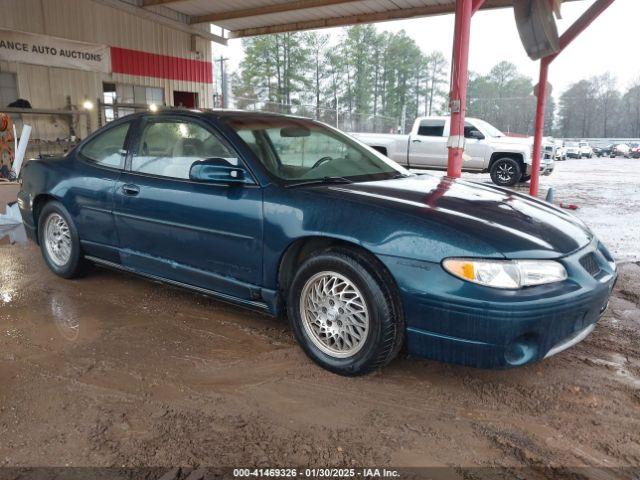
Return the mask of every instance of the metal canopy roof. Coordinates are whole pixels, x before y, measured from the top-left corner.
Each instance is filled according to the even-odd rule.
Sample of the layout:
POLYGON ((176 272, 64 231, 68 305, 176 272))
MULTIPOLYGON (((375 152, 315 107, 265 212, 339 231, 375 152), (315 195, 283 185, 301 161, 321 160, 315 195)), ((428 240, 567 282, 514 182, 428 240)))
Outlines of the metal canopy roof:
MULTIPOLYGON (((141 0, 141 7, 150 13, 179 15, 187 23, 193 26, 210 23, 225 29, 225 38, 234 38, 291 31, 358 24, 445 14, 455 12, 455 0, 141 0)), ((512 7, 512 0, 486 0, 483 9, 512 7)))

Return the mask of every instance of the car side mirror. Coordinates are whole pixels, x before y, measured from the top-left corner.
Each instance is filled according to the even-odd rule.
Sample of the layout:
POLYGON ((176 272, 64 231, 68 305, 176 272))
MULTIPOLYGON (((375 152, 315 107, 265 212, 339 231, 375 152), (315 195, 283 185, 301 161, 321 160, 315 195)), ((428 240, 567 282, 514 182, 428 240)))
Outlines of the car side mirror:
POLYGON ((471 130, 469 134, 470 138, 480 140, 482 140, 486 137, 478 130, 471 130))
POLYGON ((190 168, 189 179, 193 181, 211 183, 239 184, 243 184, 247 183, 247 176, 244 169, 233 164, 222 158, 211 158, 200 160, 193 163, 190 168))

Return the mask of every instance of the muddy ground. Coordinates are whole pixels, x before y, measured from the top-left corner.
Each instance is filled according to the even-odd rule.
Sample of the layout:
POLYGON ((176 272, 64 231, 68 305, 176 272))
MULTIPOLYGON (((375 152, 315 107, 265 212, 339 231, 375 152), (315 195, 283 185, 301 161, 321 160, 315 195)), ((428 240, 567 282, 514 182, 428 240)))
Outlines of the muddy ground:
MULTIPOLYGON (((479 370, 402 357, 383 370, 362 378, 343 378, 323 371, 306 359, 283 322, 186 292, 99 268, 80 281, 64 281, 49 273, 34 245, 0 245, 0 466, 342 466, 392 466, 509 467, 514 475, 547 477, 544 466, 640 467, 640 236, 640 160, 590 160, 561 162, 553 176, 543 179, 543 188, 556 185, 555 200, 580 205, 578 212, 612 248, 620 262, 620 277, 609 308, 595 332, 577 347, 534 365, 510 371, 479 370)), ((617 478, 622 472, 604 469, 596 478, 617 478)), ((470 478, 464 471, 451 471, 460 478, 470 478)))

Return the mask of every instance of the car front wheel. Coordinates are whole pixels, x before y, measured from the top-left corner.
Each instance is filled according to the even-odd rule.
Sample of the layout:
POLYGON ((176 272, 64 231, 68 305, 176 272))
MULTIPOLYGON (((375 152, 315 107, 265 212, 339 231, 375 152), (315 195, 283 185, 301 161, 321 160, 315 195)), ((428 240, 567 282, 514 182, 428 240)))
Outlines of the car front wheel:
POLYGON ((507 157, 496 160, 490 170, 491 179, 496 185, 503 186, 512 186, 519 182, 522 176, 522 170, 519 163, 515 160, 508 157, 507 157))
POLYGON ((296 340, 311 359, 325 369, 341 375, 352 376, 364 374, 388 364, 397 354, 401 346, 404 334, 403 320, 391 289, 383 277, 376 273, 380 269, 367 256, 345 249, 332 249, 314 254, 301 265, 294 278, 288 294, 288 314, 296 340))
POLYGON ((74 223, 65 207, 57 201, 51 201, 44 206, 39 216, 38 229, 38 238, 43 257, 49 268, 57 275, 64 278, 73 278, 83 274, 87 263, 82 256, 78 234, 74 223))

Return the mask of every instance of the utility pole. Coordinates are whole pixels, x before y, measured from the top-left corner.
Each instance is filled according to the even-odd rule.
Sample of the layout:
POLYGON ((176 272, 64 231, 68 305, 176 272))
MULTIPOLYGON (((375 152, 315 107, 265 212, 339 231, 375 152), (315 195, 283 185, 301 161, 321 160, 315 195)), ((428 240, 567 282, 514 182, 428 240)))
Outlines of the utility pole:
POLYGON ((225 62, 230 59, 220 56, 218 60, 216 60, 220 62, 220 88, 221 108, 228 108, 228 88, 227 75, 225 69, 225 62))

